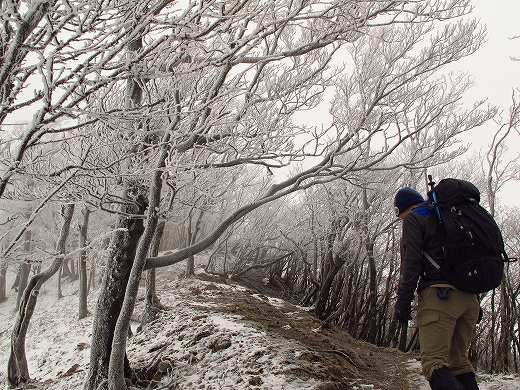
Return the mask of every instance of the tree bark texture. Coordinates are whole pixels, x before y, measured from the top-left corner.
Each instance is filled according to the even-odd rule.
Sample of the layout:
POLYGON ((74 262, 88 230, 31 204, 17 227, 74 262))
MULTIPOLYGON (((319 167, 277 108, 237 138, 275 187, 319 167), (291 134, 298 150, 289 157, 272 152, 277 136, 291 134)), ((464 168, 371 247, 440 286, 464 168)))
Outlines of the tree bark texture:
MULTIPOLYGON (((152 269, 146 272, 146 282, 145 305, 144 312, 141 321, 141 327, 150 322, 155 320, 157 313, 163 308, 156 293, 156 269, 152 269)), ((149 255, 153 257, 158 255, 161 239, 164 233, 165 221, 161 220, 157 225, 150 247, 149 255)))
POLYGON ((73 277, 74 275, 70 268, 69 269, 68 262, 69 262, 68 260, 63 262, 61 274, 62 277, 73 277))
POLYGON ((96 262, 94 261, 93 260, 89 270, 88 275, 87 291, 91 291, 91 290, 96 288, 96 262))
POLYGON ((8 266, 8 262, 4 259, 0 264, 0 302, 7 300, 6 276, 8 266))
MULTIPOLYGON (((192 230, 192 217, 193 207, 190 211, 188 220, 187 233, 187 246, 191 246, 194 242, 192 230)), ((190 277, 194 275, 194 256, 192 255, 187 258, 186 262, 186 266, 185 277, 189 278, 190 277)))
POLYGON ((85 248, 87 244, 87 239, 88 229, 90 210, 85 206, 82 210, 82 219, 78 226, 79 234, 79 245, 80 249, 79 258, 79 297, 78 318, 80 319, 84 318, 88 315, 87 300, 88 293, 87 284, 87 252, 85 248))
MULTIPOLYGON (((117 223, 116 230, 112 237, 100 292, 98 297, 93 325, 89 372, 86 378, 84 386, 84 390, 96 390, 100 384, 105 383, 108 376, 108 370, 114 332, 117 319, 121 309, 128 280, 139 240, 144 230, 142 219, 120 216, 117 223)), ((139 194, 134 205, 123 206, 123 211, 128 214, 144 214, 146 207, 146 200, 139 194)), ((128 188, 121 198, 129 200, 128 188)))
POLYGON ((11 347, 8 365, 8 383, 12 386, 19 386, 26 382, 30 379, 25 350, 25 342, 27 330, 36 305, 39 291, 42 285, 59 270, 62 264, 65 251, 66 243, 74 210, 74 204, 67 204, 62 206, 61 214, 63 218, 63 222, 56 248, 58 255, 46 270, 32 277, 27 286, 24 292, 17 315, 11 338, 11 347))
POLYGON ((400 328, 399 346, 399 350, 403 352, 405 352, 408 341, 408 323, 402 323, 401 325, 400 323, 401 330, 400 328))
MULTIPOLYGON (((101 383, 108 385, 109 365, 116 325, 122 308, 128 281, 136 253, 139 240, 144 230, 143 221, 139 218, 131 218, 121 215, 116 224, 117 229, 112 238, 106 266, 97 303, 95 316, 93 324, 92 341, 89 370, 84 385, 84 390, 96 390, 101 383), (121 227, 127 231, 120 231, 121 227)), ((134 206, 122 204, 122 212, 129 214, 143 215, 146 209, 147 201, 141 192, 137 183, 133 184, 126 181, 124 185, 124 190, 121 198, 123 202, 131 200, 131 193, 135 199, 134 206)), ((126 84, 125 99, 125 108, 133 108, 141 105, 143 91, 140 83, 133 79, 128 79, 126 84)), ((142 36, 128 43, 128 55, 132 56, 143 47, 142 36)), ((123 360, 124 369, 127 376, 133 376, 125 353, 123 360)), ((129 330, 126 330, 124 335, 125 341, 129 330)), ((131 160, 126 162, 131 165, 131 160)))
POLYGON ((62 292, 61 282, 62 278, 63 270, 63 263, 61 268, 60 266, 60 269, 58 273, 58 277, 57 292, 57 298, 60 299, 63 297, 62 292))
POLYGON ((154 171, 150 191, 146 226, 138 245, 134 260, 132 266, 121 309, 116 324, 114 332, 110 357, 108 377, 108 384, 109 390, 127 390, 124 374, 125 372, 124 368, 126 357, 126 342, 132 313, 135 305, 141 277, 158 222, 158 212, 160 204, 162 181, 161 175, 164 167, 169 148, 167 147, 169 138, 167 134, 163 139, 161 151, 157 165, 157 169, 154 171))
POLYGON ((329 317, 330 311, 328 308, 329 299, 331 298, 331 290, 336 276, 345 263, 345 261, 338 256, 334 254, 334 244, 339 226, 338 221, 334 221, 331 226, 331 230, 326 239, 324 255, 321 265, 321 275, 320 286, 316 298, 315 311, 316 315, 319 319, 324 320, 329 317))
POLYGON ((369 214, 370 204, 368 200, 367 189, 363 188, 363 206, 364 210, 363 227, 365 246, 368 260, 369 280, 369 295, 368 300, 369 308, 367 313, 368 323, 368 332, 366 340, 371 343, 375 343, 377 334, 377 324, 376 322, 377 318, 376 314, 377 308, 377 296, 376 267, 374 253, 374 243, 370 233, 369 222, 369 214))
MULTIPOLYGON (((29 275, 30 275, 31 265, 29 261, 25 261, 20 264, 17 279, 17 294, 16 309, 18 310, 26 287, 29 275)), ((24 246, 23 248, 26 255, 30 254, 32 234, 31 230, 26 230, 24 233, 24 246)))
POLYGON ((507 274, 505 272, 500 288, 500 333, 497 348, 497 355, 498 359, 497 364, 497 372, 509 372, 509 370, 512 365, 512 336, 514 333, 514 320, 512 317, 510 308, 511 298, 508 293, 506 286, 507 282, 507 274))

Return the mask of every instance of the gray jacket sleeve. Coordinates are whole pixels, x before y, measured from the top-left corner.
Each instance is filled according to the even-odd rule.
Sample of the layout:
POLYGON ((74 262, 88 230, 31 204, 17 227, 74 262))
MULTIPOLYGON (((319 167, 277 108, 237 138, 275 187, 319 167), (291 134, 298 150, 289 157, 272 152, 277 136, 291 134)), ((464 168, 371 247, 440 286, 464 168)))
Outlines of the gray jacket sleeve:
POLYGON ((423 248, 424 234, 417 218, 412 213, 403 221, 402 242, 400 278, 397 297, 398 301, 409 303, 413 300, 414 295, 423 266, 423 248))

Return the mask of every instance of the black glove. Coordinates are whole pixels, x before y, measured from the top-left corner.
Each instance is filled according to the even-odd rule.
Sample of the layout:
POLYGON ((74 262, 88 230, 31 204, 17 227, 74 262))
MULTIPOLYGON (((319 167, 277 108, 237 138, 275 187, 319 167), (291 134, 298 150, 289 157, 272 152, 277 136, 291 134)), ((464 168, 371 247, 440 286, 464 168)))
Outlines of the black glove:
POLYGON ((405 323, 411 320, 411 302, 406 302, 398 300, 395 305, 394 308, 394 317, 397 321, 401 323, 405 323))

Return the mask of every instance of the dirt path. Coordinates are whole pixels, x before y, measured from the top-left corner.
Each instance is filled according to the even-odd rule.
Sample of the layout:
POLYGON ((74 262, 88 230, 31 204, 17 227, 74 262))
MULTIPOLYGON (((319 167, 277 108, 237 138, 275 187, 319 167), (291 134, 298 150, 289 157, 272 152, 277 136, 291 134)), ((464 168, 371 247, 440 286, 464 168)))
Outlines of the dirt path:
MULTIPOLYGON (((338 389, 359 390, 411 390, 406 383, 407 372, 400 363, 403 355, 394 350, 384 350, 355 340, 345 332, 329 329, 320 329, 320 323, 304 309, 281 300, 256 293, 252 289, 224 283, 218 280, 178 280, 178 272, 164 272, 158 281, 159 295, 170 310, 162 314, 160 320, 146 328, 129 341, 129 357, 134 367, 146 367, 156 361, 161 372, 157 373, 156 380, 173 381, 177 389, 221 389, 298 390, 305 389, 328 390, 338 389)), ((36 380, 31 384, 38 390, 59 390, 80 389, 84 374, 88 368, 88 359, 90 348, 91 316, 81 321, 76 320, 76 304, 75 285, 65 284, 66 297, 56 301, 53 288, 43 292, 30 328, 27 346, 31 376, 36 380)), ((0 333, 1 359, 0 383, 5 381, 4 375, 8 348, 9 334, 14 316, 11 300, 2 304, 0 333)), ((135 311, 135 317, 139 317, 143 302, 141 297, 135 311)), ((89 296, 89 306, 92 311, 96 296, 89 296)))
POLYGON ((302 347, 295 360, 286 362, 290 369, 285 372, 294 376, 311 378, 323 383, 319 389, 347 389, 364 388, 378 390, 411 390, 407 383, 408 371, 404 362, 410 358, 394 349, 382 349, 369 344, 355 340, 346 332, 335 329, 321 329, 318 321, 304 309, 281 300, 255 293, 253 290, 239 286, 206 281, 194 285, 184 280, 169 283, 167 289, 175 289, 177 304, 179 299, 207 313, 224 314, 240 318, 242 323, 267 333, 280 340, 280 344, 285 340, 293 341, 302 347))

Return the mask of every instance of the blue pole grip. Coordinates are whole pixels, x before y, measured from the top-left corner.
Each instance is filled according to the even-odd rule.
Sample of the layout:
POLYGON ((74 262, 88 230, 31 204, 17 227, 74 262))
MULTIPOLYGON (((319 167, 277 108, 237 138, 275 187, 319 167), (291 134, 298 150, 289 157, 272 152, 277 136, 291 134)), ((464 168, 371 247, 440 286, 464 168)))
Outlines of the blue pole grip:
POLYGON ((432 191, 432 195, 434 208, 438 219, 441 224, 443 223, 441 214, 439 208, 437 200, 436 192, 432 191))

